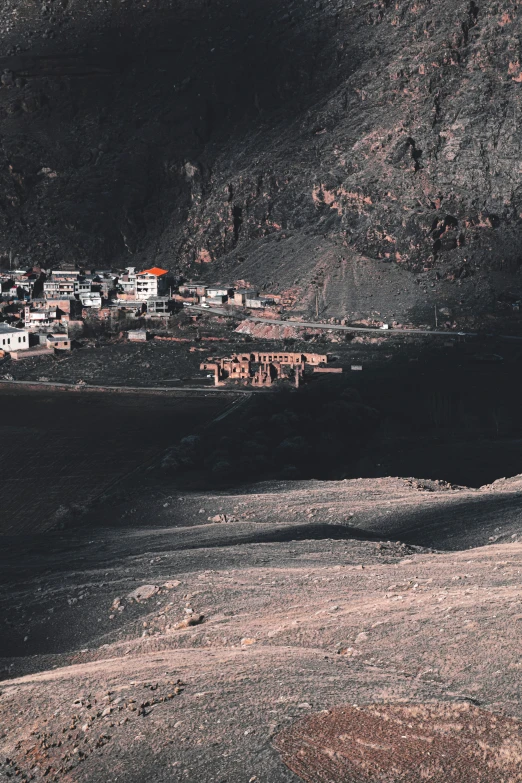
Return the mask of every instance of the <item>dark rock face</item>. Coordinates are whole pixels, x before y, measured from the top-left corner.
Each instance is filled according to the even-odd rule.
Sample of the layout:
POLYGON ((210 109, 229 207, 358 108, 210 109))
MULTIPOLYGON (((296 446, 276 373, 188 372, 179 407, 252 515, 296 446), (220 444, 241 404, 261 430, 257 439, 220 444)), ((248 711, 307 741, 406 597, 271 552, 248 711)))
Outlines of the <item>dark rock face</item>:
POLYGON ((2 17, 0 109, 0 254, 15 253, 21 261, 63 263, 160 263, 233 279, 246 278, 276 290, 298 285, 300 301, 319 286, 329 310, 350 311, 350 300, 336 301, 331 278, 356 260, 370 272, 384 261, 419 274, 434 269, 435 285, 473 280, 471 291, 480 298, 477 280, 488 280, 487 300, 499 288, 517 288, 522 220, 520 7, 513 1, 428 0, 311 2, 300 0, 283 5, 272 0, 253 3, 157 0, 52 0, 42 3, 10 0, 2 17))

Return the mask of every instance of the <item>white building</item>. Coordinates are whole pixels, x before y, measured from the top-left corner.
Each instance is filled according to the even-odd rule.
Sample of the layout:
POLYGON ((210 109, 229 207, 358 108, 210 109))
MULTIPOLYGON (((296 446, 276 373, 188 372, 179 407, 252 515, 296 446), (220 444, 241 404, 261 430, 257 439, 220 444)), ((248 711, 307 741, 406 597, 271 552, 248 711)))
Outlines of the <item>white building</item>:
POLYGON ((222 305, 227 303, 228 299, 227 295, 216 295, 212 296, 208 295, 200 298, 201 303, 206 303, 210 305, 222 305))
POLYGON ((164 270, 157 267, 152 268, 136 274, 136 299, 141 301, 149 299, 151 297, 157 297, 167 293, 167 279, 169 274, 167 270, 164 270))
POLYGON ((83 307, 92 307, 100 309, 102 306, 102 296, 100 292, 94 291, 90 291, 88 292, 81 292, 79 295, 79 299, 83 307))
POLYGON ((25 329, 17 329, 2 323, 0 323, 0 349, 9 352, 14 351, 25 350, 29 348, 29 332, 25 329))
POLYGON ((27 272, 23 270, 15 270, 10 273, 11 278, 13 281, 13 287, 9 293, 16 295, 17 288, 21 288, 30 294, 37 276, 33 273, 27 272))
POLYGON ((30 331, 43 329, 55 324, 60 318, 60 313, 58 308, 35 309, 26 305, 24 313, 24 321, 26 329, 30 331))
POLYGON ((263 297, 247 295, 245 298, 245 306, 248 308, 257 309, 265 307, 268 301, 267 299, 263 297))
POLYGON ((139 342, 146 342, 149 336, 147 330, 129 330, 127 334, 130 341, 139 342))
POLYGON ((212 298, 223 297, 225 302, 227 300, 232 291, 232 289, 226 286, 217 285, 215 286, 208 286, 206 293, 206 296, 212 298))

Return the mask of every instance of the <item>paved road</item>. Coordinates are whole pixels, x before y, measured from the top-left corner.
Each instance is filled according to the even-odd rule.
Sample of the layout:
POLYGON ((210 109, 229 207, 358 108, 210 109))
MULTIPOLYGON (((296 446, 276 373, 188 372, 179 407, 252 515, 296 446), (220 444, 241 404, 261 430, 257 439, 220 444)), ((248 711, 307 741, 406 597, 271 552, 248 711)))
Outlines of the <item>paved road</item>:
MULTIPOLYGON (((267 324, 271 324, 304 328, 321 329, 327 331, 333 330, 340 331, 358 331, 387 336, 403 336, 406 334, 414 334, 435 335, 448 337, 465 336, 478 336, 478 332, 459 332, 413 329, 392 329, 384 330, 374 327, 365 327, 346 325, 330 324, 318 322, 313 322, 273 319, 248 315, 245 320, 267 324)), ((190 309, 200 311, 212 315, 216 315, 232 317, 237 317, 237 313, 231 312, 224 309, 215 307, 209 308, 204 308, 194 304, 190 309)))
POLYGON ((7 388, 28 387, 32 389, 67 390, 78 392, 102 392, 107 391, 136 393, 157 392, 165 392, 174 396, 186 392, 205 394, 249 395, 260 390, 250 388, 246 389, 231 387, 199 386, 195 387, 191 386, 168 387, 156 386, 149 387, 141 386, 127 386, 105 385, 85 383, 79 384, 56 382, 48 382, 25 380, 0 380, 0 388, 7 388))
MULTIPOLYGON (((301 321, 274 319, 248 315, 245 320, 261 323, 323 330, 328 331, 366 332, 383 336, 405 336, 413 334, 420 335, 451 337, 474 337, 485 336, 478 332, 449 331, 421 329, 389 329, 385 330, 374 327, 365 327, 301 321)), ((238 313, 228 311, 222 308, 204 308, 194 304, 190 309, 213 315, 237 317, 238 313)), ((501 339, 522 340, 522 336, 500 335, 493 335, 501 339)))

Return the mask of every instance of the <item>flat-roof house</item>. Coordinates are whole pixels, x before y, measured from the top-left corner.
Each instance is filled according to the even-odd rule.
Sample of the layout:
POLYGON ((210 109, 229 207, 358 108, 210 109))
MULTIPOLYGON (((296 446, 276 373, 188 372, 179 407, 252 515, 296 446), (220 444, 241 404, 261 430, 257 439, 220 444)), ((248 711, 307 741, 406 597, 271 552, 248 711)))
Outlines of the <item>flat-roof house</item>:
POLYGON ((233 289, 227 286, 217 285, 212 286, 207 286, 206 296, 212 298, 223 297, 227 298, 231 294, 233 289))
POLYGON ((126 273, 118 277, 118 281, 117 284, 118 288, 122 294, 134 297, 136 296, 136 267, 127 267, 125 272, 126 273))
POLYGON ((83 292, 79 294, 79 299, 83 307, 88 307, 101 308, 102 304, 102 296, 100 292, 96 291, 90 291, 88 292, 83 292))
POLYGON ((93 283, 93 278, 90 274, 89 276, 83 276, 74 281, 74 294, 89 293, 91 292, 93 283))
POLYGON ((258 292, 252 289, 240 288, 234 291, 233 303, 240 306, 244 306, 247 298, 252 298, 258 296, 258 292))
POLYGON ((29 332, 25 329, 17 329, 5 324, 0 323, 0 349, 8 352, 13 351, 25 350, 29 348, 29 332))
POLYGON ((171 301, 168 296, 157 296, 153 297, 149 297, 146 301, 147 314, 152 315, 165 316, 169 314, 170 310, 170 303, 171 301))
POLYGON ((75 284, 76 278, 70 278, 58 279, 53 276, 50 279, 45 281, 43 285, 44 295, 47 298, 53 298, 63 296, 73 296, 75 292, 75 284))
POLYGON ((53 270, 50 276, 56 280, 71 280, 73 281, 79 278, 81 274, 80 270, 76 269, 62 269, 58 270, 53 270))
POLYGON ((9 288, 8 293, 9 297, 13 299, 29 299, 30 293, 25 287, 17 284, 14 284, 9 288))
POLYGON ((64 313, 56 306, 52 307, 34 309, 28 304, 24 309, 24 321, 26 329, 31 330, 40 330, 54 324, 58 321, 63 320, 69 320, 69 316, 64 313), (65 317, 62 319, 62 315, 65 317))
POLYGON ((39 299, 32 299, 30 307, 31 311, 36 310, 49 310, 54 308, 58 308, 63 313, 68 315, 72 318, 81 317, 82 305, 80 301, 74 297, 63 297, 53 298, 51 297, 47 299, 37 298, 39 299))
POLYGON ((56 333, 52 334, 48 334, 46 337, 46 346, 49 348, 53 348, 57 350, 71 350, 72 344, 71 338, 67 335, 62 333, 56 333))
POLYGON ((180 295, 186 297, 205 296, 207 292, 207 284, 203 282, 197 281, 195 282, 190 282, 184 283, 179 286, 179 291, 180 295))
POLYGON ((10 274, 15 292, 17 288, 21 288, 30 294, 33 286, 38 276, 33 271, 14 270, 10 274))
POLYGON ((102 274, 98 274, 94 276, 92 283, 92 290, 99 291, 105 299, 109 299, 110 293, 116 289, 116 281, 117 277, 115 275, 108 273, 102 274))
POLYGON ((127 332, 129 341, 138 342, 146 342, 149 338, 149 333, 145 330, 130 330, 127 332))
POLYGON ((272 303, 272 301, 266 297, 260 297, 256 295, 254 296, 250 294, 246 296, 245 301, 245 306, 254 309, 259 308, 263 308, 268 305, 272 303))

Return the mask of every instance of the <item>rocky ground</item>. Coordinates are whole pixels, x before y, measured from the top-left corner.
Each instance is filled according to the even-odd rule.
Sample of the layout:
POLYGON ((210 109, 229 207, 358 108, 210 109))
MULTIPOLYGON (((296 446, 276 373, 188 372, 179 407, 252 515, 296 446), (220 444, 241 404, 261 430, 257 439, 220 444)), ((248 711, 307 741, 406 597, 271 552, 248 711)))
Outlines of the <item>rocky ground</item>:
POLYGON ((374 769, 394 780, 390 764, 407 771, 411 742, 400 738, 404 731, 382 728, 381 719, 416 721, 434 745, 433 781, 471 780, 466 770, 453 775, 452 758, 473 758, 473 737, 479 729, 490 742, 491 780, 520 780, 517 725, 494 715, 522 719, 518 670, 522 485, 518 477, 475 490, 413 479, 391 479, 261 485, 232 493, 152 494, 144 503, 114 510, 112 526, 95 516, 82 526, 33 540, 7 541, 2 550, 3 682, 0 687, 1 779, 79 781, 298 781, 293 769, 309 781, 322 781, 325 769, 345 771, 353 762, 367 769, 367 781, 381 780, 374 769), (452 737, 452 757, 443 761, 438 732, 463 721, 467 731, 452 737), (382 705, 354 720, 353 706, 382 705), (332 725, 306 717, 331 710, 332 725), (314 749, 305 770, 299 760, 304 748, 314 749), (385 750, 376 759, 371 733, 385 750), (327 752, 330 766, 314 763, 327 752))

